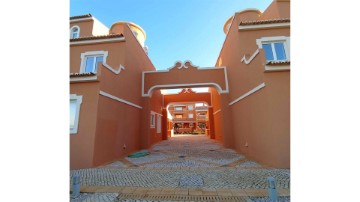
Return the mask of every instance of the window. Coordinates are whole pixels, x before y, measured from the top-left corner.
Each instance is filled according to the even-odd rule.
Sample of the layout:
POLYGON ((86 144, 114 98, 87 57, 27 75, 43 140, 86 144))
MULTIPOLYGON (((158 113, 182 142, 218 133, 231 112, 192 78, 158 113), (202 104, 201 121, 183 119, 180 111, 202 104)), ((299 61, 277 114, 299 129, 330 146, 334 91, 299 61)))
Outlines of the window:
POLYGON ((175 114, 175 118, 183 118, 182 114, 175 114))
POLYGON ((79 26, 73 26, 70 30, 70 39, 74 39, 79 38, 80 34, 80 30, 79 26))
POLYGON ((79 118, 80 106, 82 102, 82 96, 78 96, 75 94, 71 94, 70 97, 70 134, 76 134, 78 129, 79 118))
POLYGON ((284 42, 276 42, 274 43, 266 43, 262 44, 263 48, 265 52, 265 56, 267 61, 280 61, 287 60, 287 57, 285 51, 285 46, 284 42))
POLYGON ((155 128, 155 113, 151 112, 150 117, 150 128, 155 128))
POLYGON ((188 108, 188 110, 193 110, 193 106, 191 105, 189 105, 188 108))
POLYGON ((189 119, 190 118, 193 118, 193 114, 188 114, 189 119))
POLYGON ((277 71, 290 70, 290 37, 286 36, 277 36, 273 37, 263 37, 259 39, 256 40, 257 46, 258 44, 259 49, 263 49, 263 50, 265 54, 265 58, 267 62, 265 66, 265 71, 277 71))
POLYGON ((85 71, 83 72, 97 72, 98 67, 98 63, 101 62, 103 62, 103 56, 99 55, 100 56, 86 56, 85 61, 85 71))
POLYGON ((269 61, 283 61, 290 60, 290 50, 289 52, 290 44, 290 37, 284 36, 278 36, 274 37, 263 37, 259 39, 255 40, 260 49, 263 49, 265 53, 266 60, 269 61))
POLYGON ((182 107, 175 107, 175 111, 182 111, 182 107))
POLYGON ((158 114, 157 117, 157 133, 161 133, 161 115, 158 114))
POLYGON ((107 51, 92 51, 90 52, 86 52, 81 54, 81 62, 80 73, 85 73, 92 72, 96 73, 98 69, 98 65, 100 61, 101 62, 104 64, 106 64, 106 60, 108 53, 107 51))

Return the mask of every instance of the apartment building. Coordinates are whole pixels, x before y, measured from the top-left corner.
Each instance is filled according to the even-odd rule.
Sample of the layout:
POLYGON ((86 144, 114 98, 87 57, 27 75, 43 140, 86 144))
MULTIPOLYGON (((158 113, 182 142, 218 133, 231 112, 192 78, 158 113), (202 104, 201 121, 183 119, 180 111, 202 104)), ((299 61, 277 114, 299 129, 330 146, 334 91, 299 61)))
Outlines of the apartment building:
POLYGON ((146 33, 140 26, 130 22, 115 22, 109 29, 91 14, 70 17, 70 169, 94 167, 105 164, 137 150, 149 148, 152 144, 168 138, 173 134, 175 123, 183 130, 178 133, 194 133, 199 128, 204 129, 206 135, 243 154, 248 158, 276 168, 290 168, 290 0, 274 0, 264 12, 254 9, 246 9, 235 13, 224 23, 225 40, 214 67, 197 67, 189 61, 179 62, 165 71, 157 71, 147 54, 147 49, 145 45, 146 33), (171 89, 174 88, 184 88, 179 94, 165 95, 161 94, 160 89, 171 89), (209 93, 198 93, 191 91, 191 87, 209 87, 209 93))

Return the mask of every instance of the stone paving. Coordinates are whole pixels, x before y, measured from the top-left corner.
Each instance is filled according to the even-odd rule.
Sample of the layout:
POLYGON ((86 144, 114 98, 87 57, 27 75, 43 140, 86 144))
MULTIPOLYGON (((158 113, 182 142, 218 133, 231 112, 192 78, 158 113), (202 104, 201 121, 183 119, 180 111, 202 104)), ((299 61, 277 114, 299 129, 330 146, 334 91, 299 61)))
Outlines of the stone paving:
POLYGON ((256 162, 248 160, 242 155, 237 153, 233 150, 224 148, 221 144, 202 135, 179 135, 157 144, 148 150, 150 155, 137 158, 124 158, 101 167, 89 169, 71 170, 70 175, 80 174, 81 178, 82 193, 79 197, 71 199, 71 202, 86 201, 172 201, 170 200, 141 200, 141 197, 136 198, 117 199, 118 193, 139 194, 174 194, 179 193, 187 195, 217 195, 242 196, 247 197, 245 201, 269 201, 266 190, 267 188, 267 177, 272 176, 276 179, 276 186, 279 190, 283 190, 281 197, 281 201, 290 201, 290 169, 275 169, 264 166, 256 162))

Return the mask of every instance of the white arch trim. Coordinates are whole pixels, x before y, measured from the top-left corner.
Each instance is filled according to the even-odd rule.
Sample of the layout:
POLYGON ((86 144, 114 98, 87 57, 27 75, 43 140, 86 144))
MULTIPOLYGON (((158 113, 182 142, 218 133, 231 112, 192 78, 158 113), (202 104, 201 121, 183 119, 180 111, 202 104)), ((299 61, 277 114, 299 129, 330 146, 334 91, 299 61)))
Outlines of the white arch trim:
POLYGON ((73 32, 74 34, 73 29, 76 28, 78 29, 78 37, 77 38, 81 37, 80 36, 80 27, 76 25, 75 25, 71 27, 70 30, 70 39, 74 39, 72 37, 73 32))
POLYGON ((227 74, 227 70, 225 66, 223 67, 206 67, 200 68, 197 66, 192 65, 191 60, 187 60, 183 63, 179 61, 176 61, 174 66, 171 67, 166 70, 152 71, 143 71, 142 74, 142 96, 145 97, 151 97, 152 92, 154 89, 164 87, 162 88, 191 87, 199 87, 208 86, 206 85, 215 87, 220 94, 225 93, 229 93, 229 88, 227 74), (225 83, 225 90, 222 89, 219 84, 211 82, 210 83, 206 83, 186 84, 176 84, 158 85, 152 86, 145 94, 144 87, 145 83, 144 78, 145 80, 145 74, 150 73, 168 72, 175 68, 177 63, 180 63, 181 66, 177 68, 180 69, 185 69, 189 68, 184 64, 188 62, 189 62, 191 66, 195 67, 198 71, 199 70, 224 69, 225 83))
POLYGON ((173 84, 159 85, 155 85, 150 88, 145 94, 143 91, 142 96, 145 97, 151 97, 153 90, 157 89, 158 88, 175 88, 180 87, 178 88, 187 87, 196 87, 211 86, 215 87, 218 91, 218 92, 222 94, 223 93, 228 93, 228 91, 227 89, 223 90, 220 86, 219 84, 215 83, 195 83, 193 84, 173 84))

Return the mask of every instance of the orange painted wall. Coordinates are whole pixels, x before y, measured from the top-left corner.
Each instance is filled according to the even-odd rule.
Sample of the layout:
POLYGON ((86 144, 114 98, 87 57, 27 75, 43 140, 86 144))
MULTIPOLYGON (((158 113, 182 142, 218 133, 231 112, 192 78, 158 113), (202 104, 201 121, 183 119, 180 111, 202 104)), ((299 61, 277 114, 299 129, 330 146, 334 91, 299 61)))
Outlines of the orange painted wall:
MULTIPOLYGON (((223 128, 222 121, 222 116, 221 118, 222 112, 220 111, 219 112, 214 115, 215 114, 213 114, 214 120, 214 131, 215 139, 218 141, 223 142, 223 135, 222 126, 223 128)), ((209 88, 209 90, 211 93, 212 99, 213 113, 214 113, 221 109, 221 105, 220 96, 217 91, 217 90, 213 88, 209 88)))
POLYGON ((286 18, 290 18, 290 0, 274 0, 264 12, 260 19, 269 19, 286 18))
POLYGON ((98 95, 99 87, 99 82, 89 82, 87 83, 76 83, 70 85, 70 94, 82 95, 82 103, 80 107, 80 113, 78 126, 78 130, 77 134, 70 134, 70 169, 76 169, 92 167, 93 165, 94 146, 95 138, 96 125, 97 113, 99 94, 98 95))
POLYGON ((92 36, 92 33, 94 21, 92 20, 87 20, 89 21, 72 22, 71 21, 69 29, 74 26, 79 26, 80 28, 80 37, 92 36))
MULTIPOLYGON (((97 133, 95 148, 94 162, 99 165, 106 163, 140 149, 141 117, 143 114, 143 110, 132 106, 115 101, 101 95, 100 103, 97 133), (122 149, 125 143, 127 149, 122 149)), ((100 90, 142 107, 141 86, 141 79, 142 71, 150 69, 154 69, 149 59, 128 27, 124 26, 124 34, 126 42, 116 44, 117 50, 112 51, 113 57, 109 62, 110 67, 112 62, 112 66, 117 69, 121 63, 126 68, 117 75, 103 67, 101 74, 101 79, 100 90)), ((159 110, 161 114, 161 99, 153 98, 159 101, 159 110)), ((156 106, 156 102, 153 101, 151 106, 156 106)))
MULTIPOLYGON (((284 28, 263 30, 239 31, 238 28, 239 22, 250 18, 245 16, 252 12, 246 12, 244 13, 237 13, 236 15, 218 59, 217 65, 227 66, 230 93, 228 95, 228 103, 243 95, 257 86, 264 82, 266 86, 255 93, 230 106, 233 132, 236 150, 244 154, 249 158, 270 166, 281 168, 290 168, 290 71, 276 72, 264 72, 265 58, 263 49, 248 66, 240 61, 244 54, 248 58, 253 54, 258 47, 255 40, 262 37, 277 36, 290 36, 290 28, 284 28)), ((271 5, 259 19, 265 19, 264 16, 269 16, 279 18, 286 18, 287 13, 279 10, 288 9, 285 4, 289 5, 289 2, 276 2, 271 5)), ((213 98, 214 106, 221 97, 215 95, 213 98)), ((215 114, 215 123, 219 122, 218 118, 215 114)), ((253 20, 257 20, 255 15, 253 20)), ((218 107, 214 107, 215 112, 218 107)))
POLYGON ((142 110, 128 105, 106 97, 100 95, 98 111, 97 126, 94 157, 94 165, 97 166, 110 162, 116 159, 131 153, 139 149, 140 132, 138 119, 139 121, 142 110), (122 148, 126 144, 126 149, 122 148))
MULTIPOLYGON (((158 117, 158 114, 163 114, 162 111, 162 96, 163 96, 160 91, 161 90, 156 90, 152 95, 152 96, 150 100, 151 110, 157 113, 155 116, 155 128, 150 128, 150 126, 149 125, 150 135, 150 145, 152 145, 162 140, 162 131, 161 129, 159 134, 157 131, 158 117)), ((166 125, 162 120, 161 127, 165 124, 166 125)), ((150 114, 149 115, 150 117, 150 114)))

